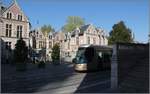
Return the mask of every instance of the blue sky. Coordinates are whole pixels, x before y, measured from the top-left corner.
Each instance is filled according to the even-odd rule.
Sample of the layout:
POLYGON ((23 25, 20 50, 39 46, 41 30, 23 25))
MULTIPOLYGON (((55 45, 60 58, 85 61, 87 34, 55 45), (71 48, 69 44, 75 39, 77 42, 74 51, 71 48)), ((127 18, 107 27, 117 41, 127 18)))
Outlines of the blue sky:
MULTIPOLYGON (((19 5, 21 6, 21 8, 28 17, 34 29, 35 28, 39 27, 45 24, 49 24, 53 26, 56 30, 60 30, 62 26, 66 23, 66 20, 68 16, 80 16, 85 19, 86 23, 90 23, 96 26, 96 27, 100 27, 104 29, 109 33, 112 28, 113 25, 121 20, 123 20, 127 26, 128 27, 134 32, 135 36, 135 40, 141 42, 146 42, 148 41, 149 23, 149 10, 149 4, 150 4, 149 0, 17 0, 19 5), (36 24, 38 20, 39 24, 36 24)), ((13 1, 11 0, 2 0, 4 4, 8 5, 13 1)))

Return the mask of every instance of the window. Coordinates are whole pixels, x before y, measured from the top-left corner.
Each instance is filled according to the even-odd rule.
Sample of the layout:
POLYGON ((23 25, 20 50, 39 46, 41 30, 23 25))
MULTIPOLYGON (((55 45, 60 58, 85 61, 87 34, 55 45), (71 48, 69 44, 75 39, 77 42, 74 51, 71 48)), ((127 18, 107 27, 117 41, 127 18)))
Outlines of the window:
POLYGON ((9 16, 10 14, 10 20, 12 18, 12 14, 10 12, 9 16))
POLYGON ((22 27, 23 26, 19 25, 17 27, 17 38, 21 38, 22 36, 22 27))
POLYGON ((76 37, 76 45, 79 45, 79 37, 76 37))
POLYGON ((39 41, 39 48, 42 48, 42 41, 39 41))
POLYGON ((59 37, 57 35, 56 40, 59 41, 59 37))
POLYGON ((70 42, 68 42, 68 49, 70 49, 70 42))
POLYGON ((35 33, 37 33, 36 36, 37 38, 38 36, 38 32, 35 33))
POLYGON ((8 27, 10 26, 7 24, 6 25, 6 37, 8 37, 8 33, 9 29, 8 27))
POLYGON ((84 54, 87 61, 90 62, 92 61, 94 56, 94 52, 95 52, 93 47, 87 47, 84 54))
POLYGON ((47 48, 46 41, 44 41, 44 48, 47 48))
POLYGON ((12 25, 10 24, 6 24, 6 37, 11 37, 12 25))
POLYGON ((96 44, 96 41, 94 37, 93 40, 93 44, 96 44))
POLYGON ((22 15, 18 15, 18 20, 21 21, 22 21, 22 15))
POLYGON ((41 48, 41 43, 40 45, 41 42, 39 40, 39 48, 41 48))
POLYGON ((40 38, 42 38, 42 35, 40 35, 40 38))
POLYGON ((39 42, 39 49, 40 47, 40 40, 39 42))
POLYGON ((52 35, 49 35, 49 39, 52 39, 52 35))
POLYGON ((52 42, 50 40, 49 44, 49 48, 52 48, 52 42))
POLYGON ((11 37, 12 25, 10 23, 9 28, 9 37, 11 37))
POLYGON ((7 13, 7 17, 5 18, 11 19, 12 17, 12 13, 7 13))
POLYGON ((44 48, 44 41, 42 41, 42 48, 44 48))
POLYGON ((34 36, 32 41, 33 43, 33 48, 36 48, 36 40, 34 36))
POLYGON ((7 17, 5 17, 9 19, 9 13, 7 13, 7 17))
POLYGON ((105 37, 103 36, 102 35, 103 39, 103 45, 105 45, 105 37))
POLYGON ((87 37, 87 44, 90 44, 90 37, 87 37))

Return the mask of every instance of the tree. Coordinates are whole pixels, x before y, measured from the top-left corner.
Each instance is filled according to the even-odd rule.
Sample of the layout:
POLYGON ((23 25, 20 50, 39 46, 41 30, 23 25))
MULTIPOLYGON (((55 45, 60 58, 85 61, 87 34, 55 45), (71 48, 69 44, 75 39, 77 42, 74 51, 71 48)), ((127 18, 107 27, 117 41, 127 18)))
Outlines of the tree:
POLYGON ((114 24, 112 28, 114 29, 110 31, 108 40, 108 44, 112 45, 113 44, 117 42, 129 43, 133 42, 132 33, 131 35, 131 30, 125 26, 124 22, 122 21, 118 22, 120 23, 114 24))
POLYGON ((25 67, 26 63, 25 61, 28 59, 28 47, 27 47, 25 42, 21 37, 18 41, 17 39, 17 43, 15 44, 14 55, 14 60, 17 65, 17 69, 20 70, 25 70, 25 69, 26 65, 25 67))
POLYGON ((51 55, 52 61, 54 64, 58 64, 59 63, 60 55, 60 49, 59 44, 55 44, 52 49, 52 54, 51 55))
MULTIPOLYGON (((54 32, 55 31, 52 27, 51 25, 45 25, 41 27, 41 31, 45 37, 45 38, 44 42, 47 43, 48 35, 50 32, 54 32)), ((48 44, 45 44, 45 47, 42 49, 42 53, 43 52, 42 54, 45 54, 45 55, 42 56, 45 56, 45 57, 42 58, 45 58, 46 61, 46 48, 47 49, 46 45, 48 44), (45 51, 45 52, 44 52, 44 51, 45 51)))
POLYGON ((85 23, 84 19, 78 16, 68 16, 66 23, 67 22, 62 28, 62 31, 66 32, 70 32, 74 30, 76 27, 80 27, 80 26, 85 24, 85 23))
POLYGON ((51 25, 45 25, 41 27, 41 30, 45 37, 46 36, 47 36, 49 32, 54 32, 55 31, 54 28, 53 29, 51 25))

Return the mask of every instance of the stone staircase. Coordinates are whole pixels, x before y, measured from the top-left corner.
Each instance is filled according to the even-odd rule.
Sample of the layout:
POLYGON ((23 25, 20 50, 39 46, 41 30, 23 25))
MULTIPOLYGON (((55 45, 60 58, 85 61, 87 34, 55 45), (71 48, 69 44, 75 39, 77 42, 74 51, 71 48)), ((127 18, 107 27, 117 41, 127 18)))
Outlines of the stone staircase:
POLYGON ((119 92, 130 93, 148 93, 149 91, 149 58, 147 54, 146 56, 147 52, 145 55, 144 53, 142 58, 137 58, 137 62, 135 66, 131 69, 130 70, 124 78, 122 82, 120 83, 119 88, 119 92))

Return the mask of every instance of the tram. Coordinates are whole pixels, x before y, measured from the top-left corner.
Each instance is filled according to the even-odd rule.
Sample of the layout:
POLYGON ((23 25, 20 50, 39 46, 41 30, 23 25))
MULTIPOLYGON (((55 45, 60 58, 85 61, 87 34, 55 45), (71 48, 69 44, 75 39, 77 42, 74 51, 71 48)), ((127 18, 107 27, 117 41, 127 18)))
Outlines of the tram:
POLYGON ((74 63, 74 69, 77 71, 93 71, 106 69, 110 69, 111 67, 111 60, 112 52, 112 48, 111 46, 107 46, 93 45, 81 45, 78 49, 78 50, 75 57, 72 62, 74 63))

